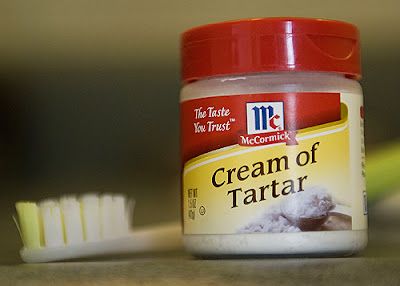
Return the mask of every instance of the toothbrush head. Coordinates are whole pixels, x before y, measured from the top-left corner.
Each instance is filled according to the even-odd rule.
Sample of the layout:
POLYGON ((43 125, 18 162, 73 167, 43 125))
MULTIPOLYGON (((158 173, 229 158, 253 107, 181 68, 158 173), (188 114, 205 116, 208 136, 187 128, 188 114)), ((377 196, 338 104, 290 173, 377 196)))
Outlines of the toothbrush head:
MULTIPOLYGON (((17 219, 14 218, 21 236, 24 245, 21 251, 21 256, 24 261, 31 262, 32 253, 41 254, 42 258, 40 261, 33 256, 33 262, 39 262, 51 261, 66 258, 73 258, 78 256, 74 252, 79 252, 81 248, 95 247, 105 242, 114 241, 127 236, 131 233, 131 223, 134 206, 134 200, 126 198, 124 195, 118 194, 86 194, 79 197, 73 196, 64 196, 58 199, 48 199, 37 203, 33 202, 22 201, 16 203, 17 219), (60 253, 54 257, 44 257, 46 253, 60 253)), ((101 253, 101 248, 96 250, 101 253)))

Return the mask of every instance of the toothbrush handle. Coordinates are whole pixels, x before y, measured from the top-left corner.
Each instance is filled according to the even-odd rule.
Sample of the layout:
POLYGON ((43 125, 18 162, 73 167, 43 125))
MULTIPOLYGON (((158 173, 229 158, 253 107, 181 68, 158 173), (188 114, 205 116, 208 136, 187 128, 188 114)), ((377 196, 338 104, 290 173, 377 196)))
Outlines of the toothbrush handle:
POLYGON ((134 252, 138 251, 142 252, 151 251, 165 251, 176 250, 181 249, 183 245, 182 240, 182 226, 178 223, 167 223, 169 224, 164 224, 146 227, 135 229, 132 232, 132 238, 129 242, 129 246, 127 245, 130 250, 134 252))
POLYGON ((160 225, 147 227, 135 230, 123 237, 107 240, 103 240, 91 242, 86 242, 78 244, 58 247, 47 247, 31 249, 27 248, 22 248, 20 252, 22 260, 28 263, 37 263, 75 259, 80 258, 118 254, 141 253, 146 252, 167 251, 178 250, 182 249, 182 231, 180 223, 170 223, 160 225))

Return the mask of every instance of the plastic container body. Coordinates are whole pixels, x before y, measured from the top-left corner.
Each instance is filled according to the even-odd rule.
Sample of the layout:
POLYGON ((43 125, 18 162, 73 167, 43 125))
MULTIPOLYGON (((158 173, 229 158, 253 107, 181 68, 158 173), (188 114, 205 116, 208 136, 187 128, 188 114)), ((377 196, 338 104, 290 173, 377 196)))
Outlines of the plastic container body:
MULTIPOLYGON (((195 256, 229 256, 233 255, 244 256, 335 256, 350 255, 364 249, 367 244, 367 229, 359 230, 319 231, 284 233, 255 233, 221 234, 184 234, 184 243, 187 250, 195 256)), ((340 74, 321 72, 275 72, 271 73, 264 73, 206 78, 186 85, 181 89, 181 103, 186 101, 211 97, 228 96, 232 97, 249 94, 288 93, 319 92, 328 93, 347 93, 358 98, 362 101, 362 90, 360 84, 355 80, 349 79, 340 74)), ((356 190, 357 193, 363 190, 356 190)))
POLYGON ((362 91, 358 81, 361 77, 360 56, 360 43, 358 29, 352 24, 331 20, 284 17, 248 19, 212 24, 193 28, 182 35, 181 51, 182 60, 181 125, 182 179, 182 209, 184 242, 188 251, 197 256, 334 256, 350 255, 363 249, 367 243, 367 201, 364 170, 364 111, 362 91))

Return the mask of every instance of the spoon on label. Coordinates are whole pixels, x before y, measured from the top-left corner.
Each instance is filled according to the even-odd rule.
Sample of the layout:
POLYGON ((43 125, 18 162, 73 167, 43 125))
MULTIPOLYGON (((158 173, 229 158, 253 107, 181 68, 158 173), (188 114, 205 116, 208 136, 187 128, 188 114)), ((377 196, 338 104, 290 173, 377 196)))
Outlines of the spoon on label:
POLYGON ((293 224, 299 227, 303 231, 309 231, 318 230, 327 220, 329 216, 333 216, 337 215, 338 216, 345 215, 351 217, 351 210, 349 207, 337 204, 334 208, 328 211, 321 215, 310 217, 306 217, 302 216, 298 217, 293 216, 290 212, 285 212, 284 207, 282 210, 284 216, 293 224))

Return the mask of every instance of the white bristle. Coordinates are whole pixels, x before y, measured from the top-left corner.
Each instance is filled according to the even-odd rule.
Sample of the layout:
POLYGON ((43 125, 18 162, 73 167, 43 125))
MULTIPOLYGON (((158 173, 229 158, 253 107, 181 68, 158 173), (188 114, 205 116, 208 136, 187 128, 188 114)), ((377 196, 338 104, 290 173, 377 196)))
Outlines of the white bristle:
POLYGON ((100 211, 101 227, 101 231, 102 237, 106 239, 109 238, 115 237, 117 235, 115 231, 114 232, 115 224, 113 212, 114 211, 113 206, 113 200, 111 195, 102 195, 100 198, 100 211))
POLYGON ((60 208, 58 203, 55 201, 50 200, 39 203, 40 213, 42 220, 44 235, 44 241, 46 247, 54 247, 63 246, 64 244, 63 228, 60 208))
POLYGON ((84 242, 83 229, 81 215, 81 207, 79 201, 74 197, 64 197, 60 199, 60 205, 63 217, 66 244, 70 245, 71 244, 78 244, 84 242))
POLYGON ((122 195, 114 195, 113 198, 113 219, 115 223, 115 232, 118 236, 122 236, 127 234, 129 231, 129 222, 127 217, 126 208, 126 198, 122 195))
POLYGON ((90 195, 86 195, 81 197, 81 205, 82 211, 83 227, 86 241, 98 241, 101 239, 100 224, 100 215, 99 196, 92 194, 90 195))
POLYGON ((134 199, 130 198, 129 198, 126 203, 126 208, 125 213, 126 213, 125 215, 127 219, 127 224, 130 232, 133 224, 133 215, 136 201, 134 199))

